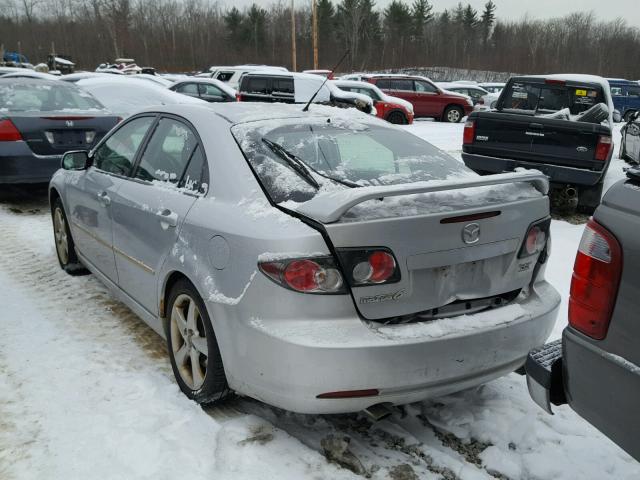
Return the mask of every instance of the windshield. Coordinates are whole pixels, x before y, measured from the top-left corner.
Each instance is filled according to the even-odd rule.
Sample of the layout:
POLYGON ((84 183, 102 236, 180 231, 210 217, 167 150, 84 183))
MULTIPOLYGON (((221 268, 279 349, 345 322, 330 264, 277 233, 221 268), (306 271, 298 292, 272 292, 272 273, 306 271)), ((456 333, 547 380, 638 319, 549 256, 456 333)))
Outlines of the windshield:
POLYGON ((533 111, 534 112, 555 112, 567 108, 572 115, 577 115, 600 103, 605 102, 601 87, 596 85, 588 86, 571 86, 561 83, 548 83, 517 81, 508 85, 502 95, 500 109, 533 111))
POLYGON ((449 177, 467 175, 471 172, 461 163, 419 138, 402 130, 392 127, 326 118, 299 119, 254 122, 233 126, 232 132, 262 184, 276 204, 290 200, 302 203, 314 197, 318 192, 372 185, 387 185, 445 179, 449 177), (315 187, 298 163, 299 160, 319 186, 315 187))
POLYGON ((40 84, 32 83, 1 83, 0 88, 0 108, 12 111, 47 111, 78 110, 105 109, 102 105, 88 93, 80 90, 69 84, 55 85, 44 83, 40 84))

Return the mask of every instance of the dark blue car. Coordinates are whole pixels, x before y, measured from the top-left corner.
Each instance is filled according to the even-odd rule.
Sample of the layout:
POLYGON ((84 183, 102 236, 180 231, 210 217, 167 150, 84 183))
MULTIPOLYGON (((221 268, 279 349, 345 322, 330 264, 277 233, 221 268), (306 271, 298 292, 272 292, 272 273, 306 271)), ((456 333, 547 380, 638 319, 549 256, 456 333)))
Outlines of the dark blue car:
POLYGON ((612 97, 615 109, 619 111, 625 122, 629 121, 634 112, 640 111, 640 83, 637 81, 633 81, 621 79, 608 79, 609 84, 610 84, 612 97))
POLYGON ((90 94, 67 82, 27 78, 0 79, 0 185, 10 183, 48 183, 54 172, 59 168, 62 155, 69 150, 89 150, 119 121, 118 117, 110 113, 90 94))

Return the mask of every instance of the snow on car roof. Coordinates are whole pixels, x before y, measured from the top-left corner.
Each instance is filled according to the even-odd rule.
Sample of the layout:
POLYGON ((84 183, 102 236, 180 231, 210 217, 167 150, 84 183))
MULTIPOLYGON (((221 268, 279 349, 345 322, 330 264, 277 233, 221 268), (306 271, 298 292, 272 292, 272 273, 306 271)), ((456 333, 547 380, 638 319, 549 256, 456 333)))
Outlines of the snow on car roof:
POLYGON ((209 84, 215 86, 234 98, 236 94, 236 90, 228 85, 228 84, 219 80, 208 77, 185 76, 184 78, 181 78, 169 85, 168 88, 170 88, 178 84, 185 83, 192 83, 209 84))
MULTIPOLYGON (((354 108, 339 108, 325 105, 313 104, 307 112, 303 112, 304 104, 269 103, 253 102, 235 102, 208 104, 203 102, 202 104, 184 104, 164 105, 161 110, 170 113, 185 115, 193 114, 197 116, 211 112, 224 119, 231 124, 236 124, 278 119, 332 117, 338 116, 342 119, 351 119, 355 121, 370 123, 379 123, 393 128, 386 122, 379 120, 375 117, 361 112, 354 108)), ((155 109, 149 108, 144 111, 158 111, 157 106, 155 109)))

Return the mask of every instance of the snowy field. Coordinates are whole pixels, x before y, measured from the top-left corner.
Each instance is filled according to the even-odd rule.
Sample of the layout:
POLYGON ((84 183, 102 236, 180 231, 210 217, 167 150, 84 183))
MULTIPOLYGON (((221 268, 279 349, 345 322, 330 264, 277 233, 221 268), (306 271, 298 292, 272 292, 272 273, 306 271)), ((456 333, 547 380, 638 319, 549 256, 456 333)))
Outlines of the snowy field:
MULTIPOLYGON (((2 294, 0 337, 0 480, 150 479, 331 479, 364 478, 401 480, 426 479, 467 480, 485 479, 536 480, 628 480, 640 478, 640 465, 565 406, 556 410, 556 416, 548 416, 529 399, 524 377, 513 374, 480 387, 395 410, 390 418, 374 424, 362 415, 315 416, 291 414, 248 399, 234 399, 219 407, 202 409, 182 395, 174 381, 163 341, 121 304, 92 276, 70 278, 57 265, 45 195, 30 197, 8 190, 0 198, 0 290, 2 294)), ((583 226, 555 220, 552 225, 553 247, 546 274, 566 300, 573 263, 583 226)), ((463 125, 418 122, 406 128, 459 158, 463 125)), ((606 184, 623 177, 622 162, 614 160, 606 184)), ((566 302, 552 336, 559 337, 566 323, 566 302)))

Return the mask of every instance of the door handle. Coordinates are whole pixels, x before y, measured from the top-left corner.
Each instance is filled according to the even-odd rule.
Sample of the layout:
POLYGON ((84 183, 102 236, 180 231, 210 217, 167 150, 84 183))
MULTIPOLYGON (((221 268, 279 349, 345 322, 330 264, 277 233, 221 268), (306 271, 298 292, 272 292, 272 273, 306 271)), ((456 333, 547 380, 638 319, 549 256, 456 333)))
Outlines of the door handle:
POLYGON ((176 227, 178 222, 178 214, 168 209, 164 209, 156 213, 156 216, 159 218, 161 226, 165 230, 170 227, 176 227))
POLYGON ((542 129, 544 128, 542 124, 538 123, 530 123, 529 126, 529 128, 534 129, 542 129))
POLYGON ((104 205, 102 206, 106 206, 110 205, 111 201, 110 197, 108 196, 107 192, 103 191, 97 194, 98 200, 104 205))

